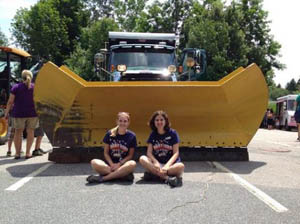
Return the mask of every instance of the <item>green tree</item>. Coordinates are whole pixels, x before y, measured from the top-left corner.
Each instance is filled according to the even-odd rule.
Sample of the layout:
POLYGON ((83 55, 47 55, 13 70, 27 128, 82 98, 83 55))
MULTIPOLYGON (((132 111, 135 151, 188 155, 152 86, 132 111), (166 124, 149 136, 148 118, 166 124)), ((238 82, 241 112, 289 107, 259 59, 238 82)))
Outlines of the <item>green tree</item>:
POLYGON ((241 28, 245 35, 246 43, 250 50, 247 55, 248 63, 256 63, 261 69, 265 76, 268 85, 271 85, 273 82, 274 72, 273 67, 280 70, 284 68, 284 65, 279 62, 277 58, 281 45, 276 41, 270 33, 270 28, 269 26, 270 22, 267 17, 269 13, 262 9, 263 0, 240 0, 237 4, 243 14, 243 18, 241 21, 241 28))
POLYGON ((143 15, 146 4, 148 0, 125 0, 127 1, 121 0, 115 0, 115 5, 114 3, 115 9, 115 19, 119 25, 121 29, 121 30, 130 32, 135 31, 137 31, 137 23, 138 21, 143 15))
POLYGON ((104 43, 108 41, 108 31, 118 31, 118 24, 114 22, 114 19, 104 18, 94 23, 90 26, 84 29, 79 43, 76 46, 76 48, 69 59, 66 60, 66 64, 76 73, 78 74, 86 80, 99 80, 99 77, 95 76, 94 67, 94 58, 95 54, 99 52, 101 48, 102 49, 106 47, 104 43))
POLYGON ((184 22, 180 40, 181 44, 181 48, 188 47, 194 47, 206 49, 208 66, 206 80, 218 80, 238 67, 241 66, 245 67, 252 63, 256 63, 262 70, 269 86, 274 85, 273 80, 274 72, 272 68, 283 69, 284 65, 280 63, 277 59, 281 47, 279 43, 274 40, 270 33, 269 22, 267 19, 267 13, 262 8, 262 0, 241 0, 233 1, 226 7, 221 0, 205 0, 201 2, 195 2, 189 16, 184 22))
POLYGON ((13 19, 12 26, 13 36, 14 36, 18 45, 19 45, 32 54, 50 60, 59 65, 63 64, 64 60, 68 58, 81 34, 81 28, 87 26, 89 14, 84 10, 84 6, 80 0, 43 0, 45 1, 40 1, 29 9, 19 9, 13 19))
POLYGON ((191 8, 194 0, 175 0, 159 1, 155 0, 152 4, 147 6, 145 11, 141 12, 139 17, 137 19, 136 26, 136 30, 142 32, 156 32, 173 33, 180 34, 182 27, 183 22, 187 17, 190 13, 191 8))
POLYGON ((287 90, 291 93, 297 91, 297 84, 294 78, 292 80, 286 84, 286 90, 287 90))
POLYGON ((7 46, 8 44, 8 40, 4 33, 1 31, 1 27, 0 29, 0 46, 7 46))
POLYGON ((300 77, 297 82, 297 90, 300 91, 300 77))
POLYGON ((269 89, 269 98, 274 101, 276 101, 277 98, 283 96, 288 95, 289 93, 289 91, 285 89, 274 87, 276 86, 270 86, 269 89))
POLYGON ((180 34, 181 32, 182 25, 184 21, 190 14, 190 10, 193 4, 193 0, 166 0, 162 5, 162 10, 163 14, 162 15, 162 19, 164 22, 164 26, 168 28, 169 32, 175 33, 176 34, 180 34))
POLYGON ((233 62, 228 59, 227 50, 230 45, 229 26, 226 22, 226 16, 224 12, 224 4, 219 0, 210 2, 206 1, 202 4, 196 2, 191 13, 192 17, 188 18, 184 27, 185 36, 187 37, 187 47, 198 48, 204 48, 207 53, 207 72, 206 77, 202 78, 205 80, 217 80, 225 76, 231 70, 233 66, 233 62))
POLYGON ((90 0, 86 2, 86 7, 91 11, 91 17, 92 21, 97 21, 104 18, 111 18, 118 22, 120 30, 132 32, 137 30, 137 24, 141 17, 145 15, 144 10, 148 0, 90 0))
POLYGON ((91 13, 91 17, 92 21, 98 21, 99 19, 106 18, 113 18, 114 12, 115 6, 114 8, 115 2, 115 0, 90 0, 85 2, 86 6, 91 13))
POLYGON ((137 18, 136 27, 136 31, 141 32, 149 32, 160 33, 164 32, 167 33, 170 28, 166 27, 163 20, 163 13, 162 6, 164 4, 156 0, 152 4, 147 7, 147 12, 141 12, 141 14, 139 18, 137 18))

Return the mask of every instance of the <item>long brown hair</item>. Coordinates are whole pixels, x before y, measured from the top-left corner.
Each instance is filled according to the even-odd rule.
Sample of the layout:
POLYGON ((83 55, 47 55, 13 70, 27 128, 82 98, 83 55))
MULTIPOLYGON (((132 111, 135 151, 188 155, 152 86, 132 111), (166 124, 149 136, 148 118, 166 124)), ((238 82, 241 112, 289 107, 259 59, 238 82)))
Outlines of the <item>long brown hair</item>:
POLYGON ((23 81, 26 85, 28 89, 30 88, 32 77, 32 72, 29 70, 23 70, 22 73, 22 77, 23 81))
POLYGON ((149 124, 150 128, 154 131, 157 132, 157 129, 155 125, 155 118, 159 115, 160 115, 165 119, 165 123, 166 123, 164 127, 165 132, 166 131, 169 131, 171 125, 169 121, 167 113, 165 111, 159 110, 160 111, 155 111, 152 115, 150 119, 149 124))
MULTIPOLYGON (((118 119, 122 116, 128 117, 127 118, 129 122, 130 120, 130 116, 128 112, 119 112, 117 115, 117 119, 118 119)), ((118 130, 119 126, 117 124, 117 126, 111 129, 110 132, 111 132, 110 136, 112 137, 116 137, 118 130)))

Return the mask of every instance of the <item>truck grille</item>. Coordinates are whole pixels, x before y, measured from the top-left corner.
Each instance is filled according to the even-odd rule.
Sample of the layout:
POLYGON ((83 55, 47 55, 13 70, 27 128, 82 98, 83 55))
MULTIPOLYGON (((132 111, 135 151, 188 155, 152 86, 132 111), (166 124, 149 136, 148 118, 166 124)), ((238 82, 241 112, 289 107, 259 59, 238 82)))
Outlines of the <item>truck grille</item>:
POLYGON ((145 73, 133 74, 127 73, 121 77, 120 81, 172 81, 171 77, 169 76, 164 76, 161 74, 145 73))

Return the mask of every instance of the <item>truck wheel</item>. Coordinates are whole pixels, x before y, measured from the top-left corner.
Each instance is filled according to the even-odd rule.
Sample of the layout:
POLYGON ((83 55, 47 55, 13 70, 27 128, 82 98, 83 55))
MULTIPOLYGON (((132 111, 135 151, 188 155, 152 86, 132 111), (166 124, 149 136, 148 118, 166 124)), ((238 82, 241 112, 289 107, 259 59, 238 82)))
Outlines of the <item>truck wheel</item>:
POLYGON ((2 117, 1 119, 0 117, 0 145, 4 145, 7 141, 8 139, 7 124, 6 120, 2 117))

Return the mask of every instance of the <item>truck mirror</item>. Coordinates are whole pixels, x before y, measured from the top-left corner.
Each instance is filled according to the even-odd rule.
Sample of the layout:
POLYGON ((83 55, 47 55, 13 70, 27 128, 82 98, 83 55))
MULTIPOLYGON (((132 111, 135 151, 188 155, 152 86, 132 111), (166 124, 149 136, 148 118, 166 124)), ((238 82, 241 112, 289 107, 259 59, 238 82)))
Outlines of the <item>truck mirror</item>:
POLYGON ((94 57, 94 61, 96 65, 104 61, 105 58, 103 54, 101 53, 96 53, 94 57))

